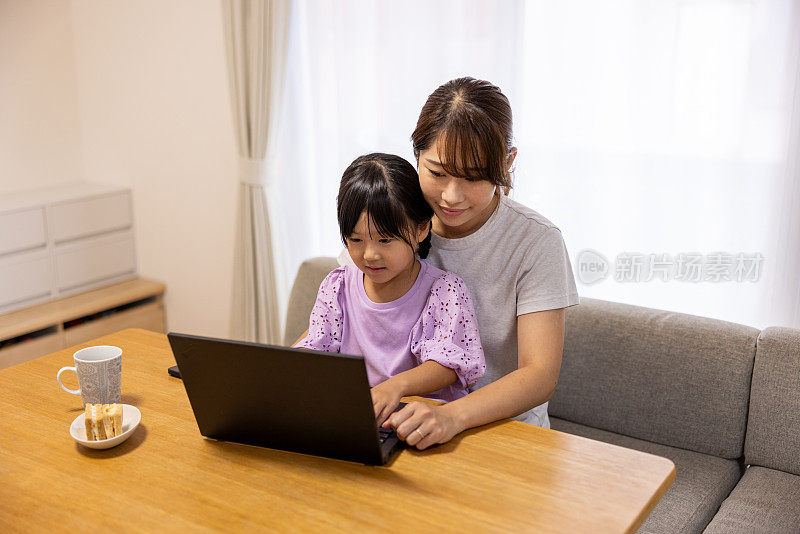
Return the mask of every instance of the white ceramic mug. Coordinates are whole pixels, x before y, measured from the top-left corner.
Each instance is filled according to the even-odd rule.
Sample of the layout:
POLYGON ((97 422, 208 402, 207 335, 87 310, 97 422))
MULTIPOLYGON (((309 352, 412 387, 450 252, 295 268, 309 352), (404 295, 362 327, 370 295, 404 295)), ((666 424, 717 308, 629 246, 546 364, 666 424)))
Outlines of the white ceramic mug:
POLYGON ((57 380, 60 386, 69 393, 82 396, 84 404, 108 404, 121 402, 122 350, 114 346, 94 346, 78 350, 73 356, 75 363, 75 367, 63 367, 58 371, 57 380), (61 381, 61 374, 68 370, 76 373, 78 377, 79 389, 73 390, 66 387, 61 381))

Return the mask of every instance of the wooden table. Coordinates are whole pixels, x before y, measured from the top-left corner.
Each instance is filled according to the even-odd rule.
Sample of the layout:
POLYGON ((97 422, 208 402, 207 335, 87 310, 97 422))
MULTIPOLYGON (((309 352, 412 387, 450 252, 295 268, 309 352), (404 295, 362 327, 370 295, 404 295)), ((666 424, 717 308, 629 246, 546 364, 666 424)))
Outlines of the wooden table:
POLYGON ((674 464, 667 459, 567 434, 506 420, 465 432, 448 443, 426 451, 404 450, 388 466, 376 467, 205 439, 200 436, 182 382, 166 374, 174 361, 165 335, 131 328, 0 371, 0 532, 63 531, 79 532, 128 531, 378 531, 422 533, 466 530, 480 532, 627 532, 635 530, 671 484, 675 475, 674 464), (116 345, 123 349, 123 402, 139 407, 143 421, 129 441, 109 450, 90 450, 76 444, 69 435, 70 422, 81 412, 81 398, 62 392, 55 379, 58 368, 72 364, 72 351, 96 344, 116 345))

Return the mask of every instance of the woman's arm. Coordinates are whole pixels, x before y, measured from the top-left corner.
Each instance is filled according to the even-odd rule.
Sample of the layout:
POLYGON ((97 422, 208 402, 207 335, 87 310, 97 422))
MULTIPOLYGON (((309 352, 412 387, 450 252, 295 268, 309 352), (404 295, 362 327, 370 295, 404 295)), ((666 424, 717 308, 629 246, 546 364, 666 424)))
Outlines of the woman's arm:
POLYGON ((391 377, 371 389, 377 424, 382 424, 386 419, 397 407, 402 397, 406 396, 421 395, 437 391, 455 382, 458 378, 455 371, 432 360, 428 360, 413 368, 391 377))
POLYGON ((564 336, 564 309, 558 309, 526 314, 518 317, 518 369, 460 399, 441 406, 433 406, 422 403, 411 403, 402 410, 391 415, 383 426, 392 426, 408 444, 423 449, 437 443, 444 443, 463 430, 505 418, 518 415, 549 400, 554 393, 560 370, 564 336))

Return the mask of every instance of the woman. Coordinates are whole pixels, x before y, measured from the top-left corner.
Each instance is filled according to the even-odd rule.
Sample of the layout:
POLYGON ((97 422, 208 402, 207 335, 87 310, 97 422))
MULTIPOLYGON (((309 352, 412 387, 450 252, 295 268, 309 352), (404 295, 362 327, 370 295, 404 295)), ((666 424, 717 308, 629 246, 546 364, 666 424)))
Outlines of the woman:
POLYGON ((547 402, 554 393, 560 369, 564 335, 564 308, 578 303, 578 296, 566 248, 558 228, 538 213, 510 199, 511 170, 517 151, 512 142, 512 116, 509 101, 491 82, 462 77, 446 83, 431 94, 421 112, 412 140, 423 194, 434 212, 432 246, 428 261, 437 268, 453 272, 462 278, 472 294, 486 360, 486 373, 469 395, 438 407, 415 401, 390 416, 383 426, 392 426, 409 445, 422 449, 447 441, 463 430, 509 417, 548 428, 547 402))

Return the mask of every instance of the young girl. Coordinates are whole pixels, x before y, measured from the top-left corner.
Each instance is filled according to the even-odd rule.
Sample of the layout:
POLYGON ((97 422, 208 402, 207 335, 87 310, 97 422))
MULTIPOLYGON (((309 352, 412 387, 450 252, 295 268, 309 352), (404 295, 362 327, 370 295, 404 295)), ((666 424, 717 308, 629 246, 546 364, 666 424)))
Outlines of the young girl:
POLYGON ((358 157, 344 172, 337 199, 337 214, 341 236, 353 263, 332 271, 321 284, 311 315, 308 334, 295 347, 364 356, 377 420, 379 425, 395 410, 403 396, 429 394, 430 398, 447 402, 463 397, 484 373, 485 363, 470 295, 462 279, 422 261, 429 251, 432 210, 423 197, 417 173, 410 163, 398 156, 376 153, 358 157))

